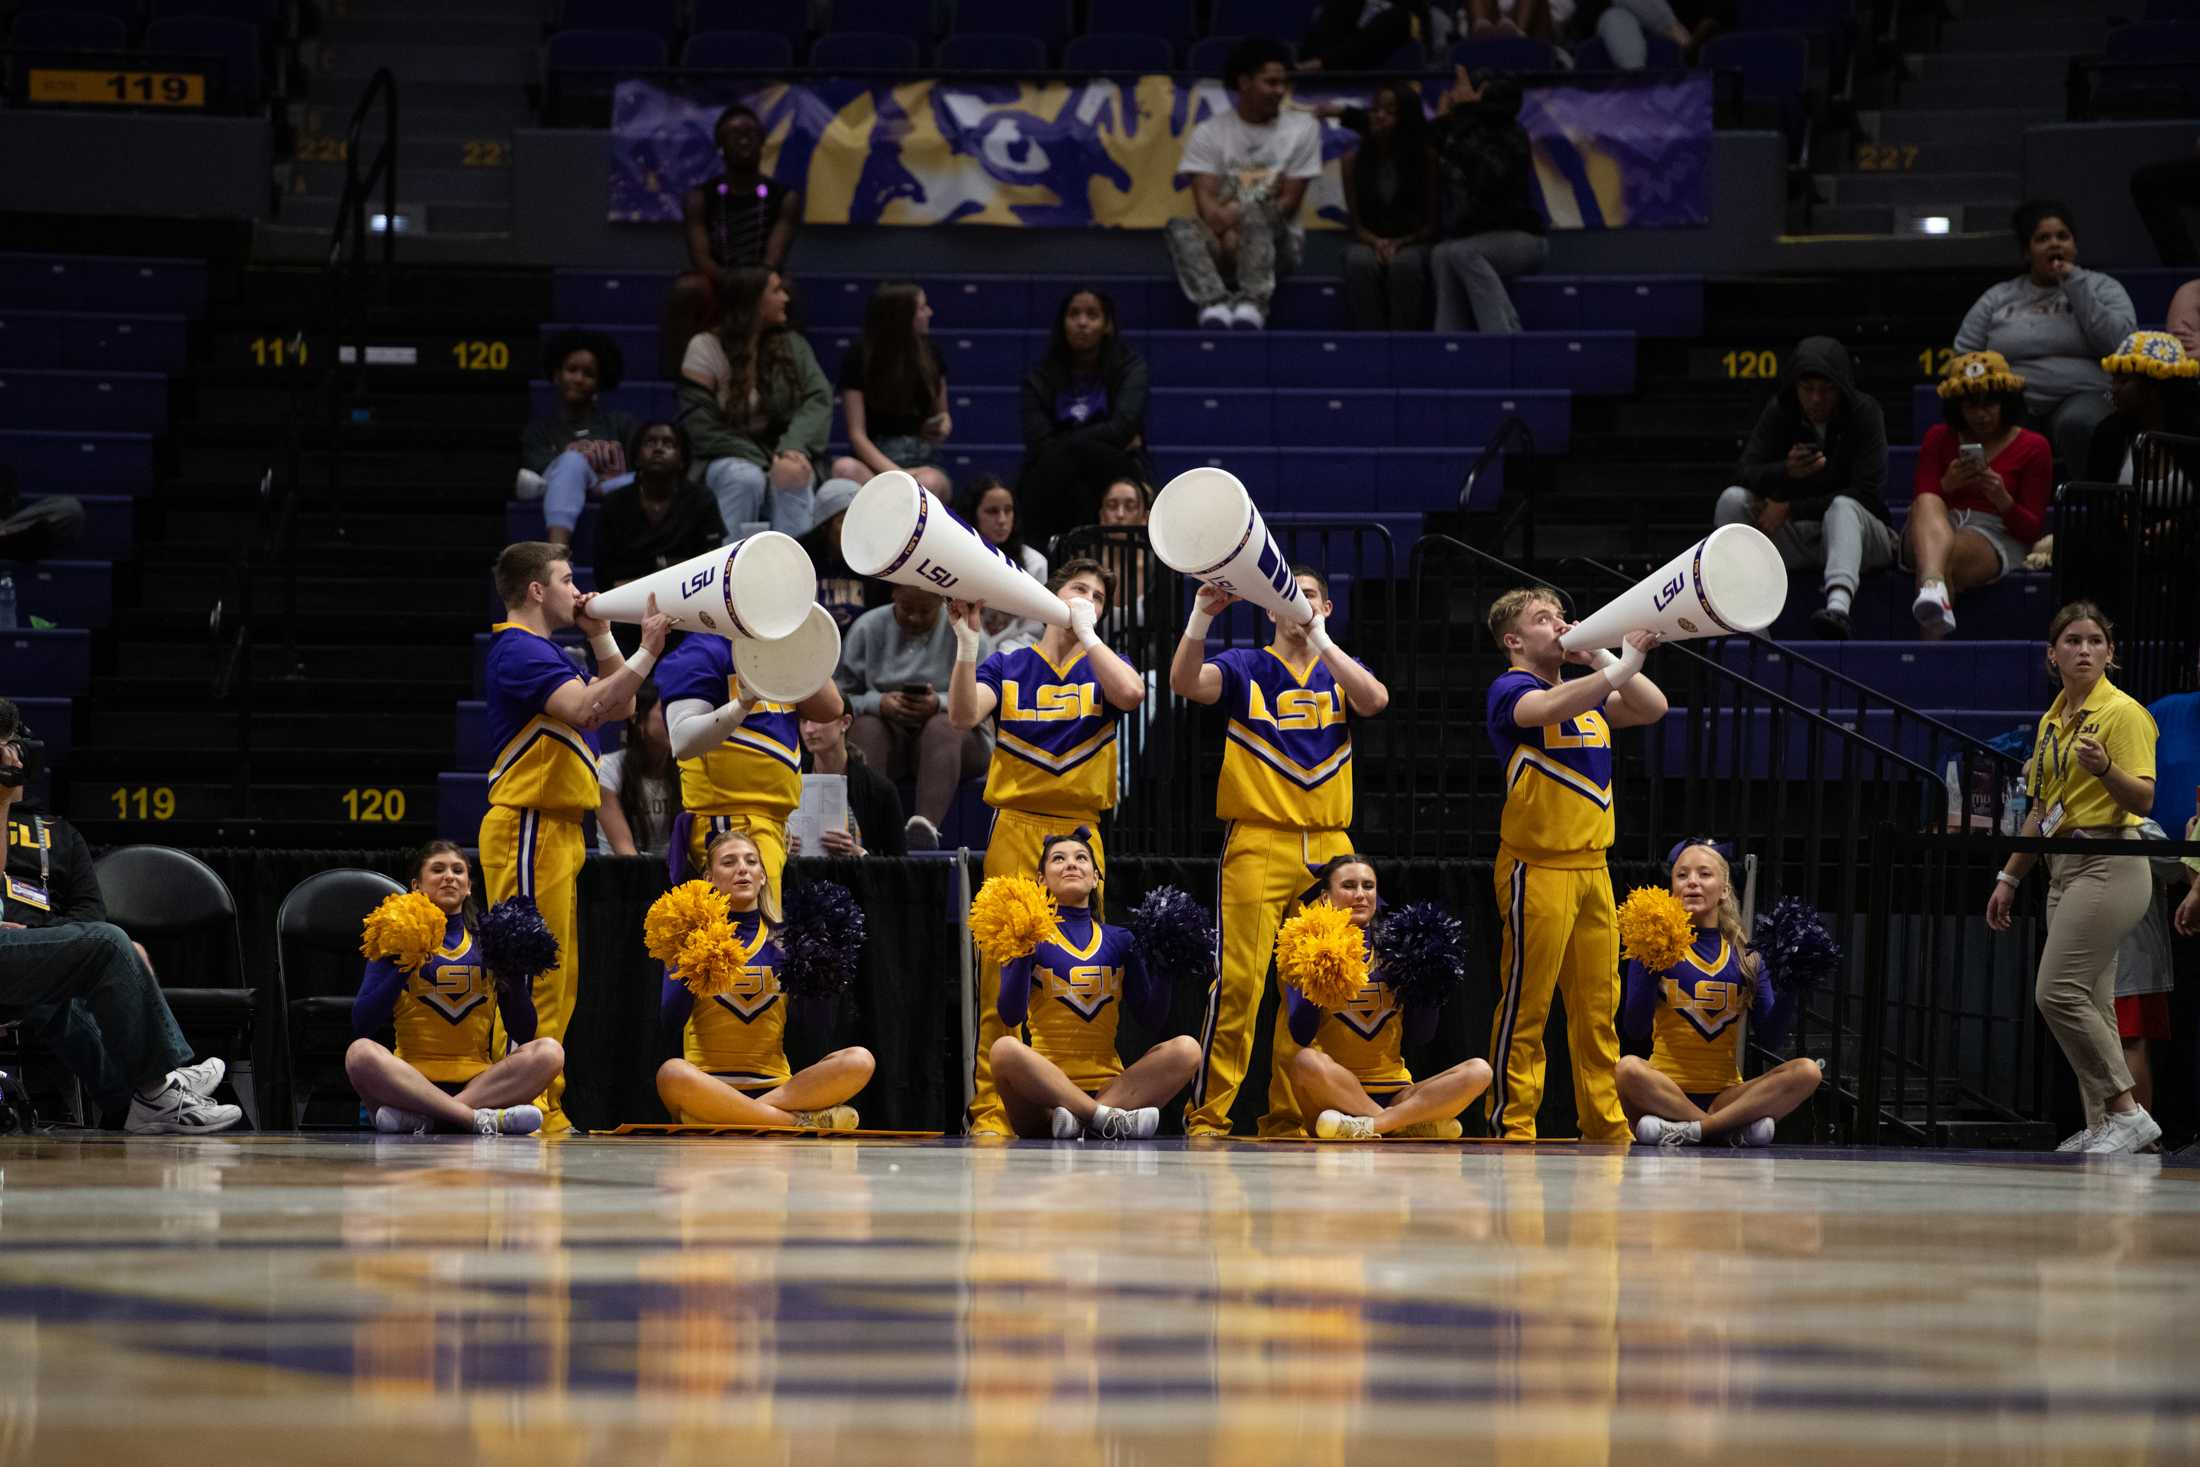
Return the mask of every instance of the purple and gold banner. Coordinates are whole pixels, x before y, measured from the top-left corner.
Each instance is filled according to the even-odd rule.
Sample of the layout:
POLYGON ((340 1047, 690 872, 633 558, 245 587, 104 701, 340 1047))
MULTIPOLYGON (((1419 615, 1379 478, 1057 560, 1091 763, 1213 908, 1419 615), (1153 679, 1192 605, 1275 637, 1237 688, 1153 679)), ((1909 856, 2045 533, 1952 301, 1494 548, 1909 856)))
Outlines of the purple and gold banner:
MULTIPOLYGON (((1156 75, 1130 80, 973 84, 935 80, 892 83, 829 79, 796 84, 620 82, 614 104, 608 215, 615 222, 678 221, 683 193, 722 171, 710 128, 721 107, 739 99, 757 110, 767 127, 766 170, 804 195, 804 220, 818 224, 895 225, 981 224, 1014 227, 1155 229, 1193 207, 1176 165, 1191 127, 1227 104, 1220 85, 1156 75)), ((1554 229, 1697 226, 1709 223, 1711 79, 1706 75, 1632 85, 1532 87, 1526 90, 1520 118, 1533 143, 1540 202, 1554 229)), ((1308 188, 1312 227, 1342 227, 1346 217, 1337 162, 1358 142, 1338 121, 1322 116, 1325 173, 1308 188)), ((1301 87, 1293 105, 1365 104, 1366 89, 1301 87)))

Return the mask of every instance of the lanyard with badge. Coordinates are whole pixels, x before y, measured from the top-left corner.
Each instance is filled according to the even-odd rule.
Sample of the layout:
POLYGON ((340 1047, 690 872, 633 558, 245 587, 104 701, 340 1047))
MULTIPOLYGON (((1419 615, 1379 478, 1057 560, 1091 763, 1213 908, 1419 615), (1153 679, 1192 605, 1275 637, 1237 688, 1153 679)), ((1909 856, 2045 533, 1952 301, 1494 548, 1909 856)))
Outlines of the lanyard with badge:
MULTIPOLYGON (((2044 759, 2051 772, 2053 787, 2061 788, 2069 770, 2069 765, 2077 743, 2083 736, 2087 726, 2085 710, 2081 708, 2079 717, 2068 733, 2069 743, 2065 745, 2062 727, 2053 722, 2049 723, 2045 742, 2037 757, 2044 759)), ((2041 818, 2041 835, 2051 837, 2064 821, 2066 813, 2064 801, 2058 798, 2041 818)), ((2049 781, 2042 779, 2043 788, 2049 781)))
POLYGON ((40 875, 36 885, 9 874, 4 876, 6 902, 18 902, 27 907, 50 914, 50 857, 51 835, 41 816, 33 815, 30 819, 33 841, 39 853, 40 875))

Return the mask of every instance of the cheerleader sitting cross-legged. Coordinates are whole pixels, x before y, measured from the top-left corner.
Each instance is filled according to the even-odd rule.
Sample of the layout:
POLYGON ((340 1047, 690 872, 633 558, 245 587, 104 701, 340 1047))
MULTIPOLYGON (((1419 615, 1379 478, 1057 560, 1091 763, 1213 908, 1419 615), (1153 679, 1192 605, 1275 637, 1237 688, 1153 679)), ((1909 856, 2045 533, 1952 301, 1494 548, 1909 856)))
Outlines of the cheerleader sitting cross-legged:
POLYGON ((1676 963, 1657 973, 1631 958, 1625 967, 1619 1028, 1629 1045, 1652 1040, 1651 1058, 1622 1057, 1616 1073, 1620 1101, 1638 1140, 1644 1144, 1769 1146, 1776 1121, 1796 1109, 1823 1084, 1824 1074, 1815 1059, 1796 1057, 1745 1083, 1738 1062, 1745 1014, 1758 1045, 1777 1050, 1786 1040, 1794 1018, 1794 992, 1774 986, 1768 966, 1744 933, 1726 858, 1709 844, 1687 843, 1674 852, 1670 890, 1694 922, 1695 938, 1676 963))
MULTIPOLYGON (((1433 1034, 1440 1008, 1436 1002, 1408 1002, 1384 980, 1381 963, 1372 961, 1365 981, 1350 1001, 1333 1010, 1321 1008, 1288 982, 1283 988, 1292 1037, 1303 1047, 1289 1061, 1289 1075, 1309 1130, 1325 1139, 1366 1139, 1393 1134, 1456 1140, 1463 1132, 1457 1116, 1489 1086, 1492 1072, 1486 1060, 1471 1058, 1424 1081, 1415 1081, 1402 1056, 1405 1043, 1422 1044, 1433 1034)), ((1378 912, 1377 876, 1371 860, 1354 853, 1328 861, 1302 900, 1307 906, 1319 901, 1343 909, 1364 937, 1378 912)))
POLYGON ((1199 1042, 1187 1035, 1164 1040, 1125 1069, 1115 1047, 1120 1012, 1126 1003, 1148 1030, 1167 1023, 1167 992, 1161 976, 1150 973, 1129 930, 1094 921, 1089 906, 1101 882, 1089 840, 1080 832, 1047 838, 1042 847, 1040 878, 1058 906, 1058 937, 1002 964, 998 1013, 1007 1031, 990 1049, 992 1072, 1010 1125, 1019 1138, 1146 1139, 1158 1130, 1160 1106, 1188 1084, 1200 1062, 1199 1042), (1019 1037, 1028 1024, 1029 1042, 1019 1037))
POLYGON ((789 997, 778 980, 785 955, 779 941, 779 908, 756 841, 743 831, 727 830, 712 836, 706 855, 708 881, 726 899, 740 962, 728 989, 700 999, 678 972, 667 972, 660 1005, 664 1024, 682 1033, 683 1057, 665 1060, 656 1077, 660 1099, 677 1120, 689 1124, 854 1130, 860 1118, 847 1103, 869 1082, 876 1064, 870 1050, 856 1045, 835 1050, 799 1072, 791 1072, 784 1045, 789 997))
MULTIPOLYGON (((557 1039, 536 1036, 537 1020, 529 981, 494 982, 486 969, 476 931, 471 870, 462 847, 437 839, 414 857, 410 901, 432 903, 428 929, 409 968, 397 955, 379 955, 369 961, 352 1013, 356 1037, 345 1054, 345 1071, 358 1096, 374 1109, 374 1128, 386 1133, 415 1133, 438 1129, 484 1134, 529 1134, 542 1127, 543 1113, 531 1103, 562 1070, 565 1056, 557 1039), (499 1058, 496 1022, 499 1018, 511 1051, 499 1058), (395 1052, 372 1036, 393 1027, 395 1052), (432 919, 438 912, 443 920, 438 939, 432 919)), ((369 948, 377 945, 370 920, 369 948)))

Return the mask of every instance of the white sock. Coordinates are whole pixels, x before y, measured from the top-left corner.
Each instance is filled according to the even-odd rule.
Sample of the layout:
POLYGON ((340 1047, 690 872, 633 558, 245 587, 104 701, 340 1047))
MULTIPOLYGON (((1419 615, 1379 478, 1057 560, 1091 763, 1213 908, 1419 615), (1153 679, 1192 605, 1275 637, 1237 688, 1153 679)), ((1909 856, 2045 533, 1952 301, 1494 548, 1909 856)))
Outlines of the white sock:
POLYGON ((1826 595, 1826 610, 1846 615, 1849 610, 1852 602, 1852 591, 1845 587, 1835 586, 1828 589, 1826 595))
POLYGON ((164 1076, 159 1080, 137 1088, 135 1092, 135 1098, 149 1102, 157 1100, 168 1090, 173 1082, 173 1074, 164 1076))

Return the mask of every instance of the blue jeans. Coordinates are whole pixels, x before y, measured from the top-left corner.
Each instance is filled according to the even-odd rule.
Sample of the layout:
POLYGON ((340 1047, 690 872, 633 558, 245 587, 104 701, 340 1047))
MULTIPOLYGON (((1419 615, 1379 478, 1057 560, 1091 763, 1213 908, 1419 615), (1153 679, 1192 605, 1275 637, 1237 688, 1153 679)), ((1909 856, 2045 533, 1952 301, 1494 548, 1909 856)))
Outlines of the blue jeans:
POLYGON ((152 975, 139 960, 128 937, 112 923, 97 922, 0 931, 0 1008, 24 1010, 46 1042, 104 1106, 190 1062, 191 1053, 152 975))
POLYGON ((545 470, 544 515, 547 526, 569 530, 575 529, 589 493, 598 483, 598 475, 582 455, 571 449, 558 454, 545 470))
POLYGON ((728 536, 739 536, 742 524, 768 520, 772 529, 799 539, 813 527, 815 497, 815 483, 792 489, 772 489, 767 469, 743 459, 725 456, 708 462, 704 480, 716 499, 728 536))

